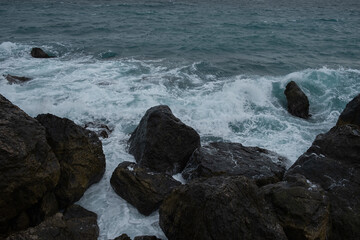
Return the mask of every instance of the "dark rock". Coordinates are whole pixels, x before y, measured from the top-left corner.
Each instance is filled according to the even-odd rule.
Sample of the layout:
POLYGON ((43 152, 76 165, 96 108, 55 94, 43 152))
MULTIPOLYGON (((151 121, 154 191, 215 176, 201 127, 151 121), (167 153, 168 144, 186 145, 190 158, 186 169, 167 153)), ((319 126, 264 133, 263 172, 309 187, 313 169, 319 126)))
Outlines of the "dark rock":
POLYGON ((9 83, 10 84, 18 84, 26 82, 30 80, 31 80, 31 78, 25 77, 21 77, 8 74, 9 75, 4 75, 4 76, 9 83))
POLYGON ((135 158, 139 165, 154 170, 152 171, 165 172, 171 174, 181 172, 185 166, 194 150, 200 146, 200 137, 194 129, 186 125, 173 115, 169 107, 167 106, 161 105, 159 106, 153 107, 148 110, 131 136, 129 140, 129 152, 134 155, 135 158))
POLYGON ((222 175, 241 175, 255 180, 257 185, 259 186, 280 181, 285 173, 286 168, 286 164, 289 164, 289 160, 273 152, 257 147, 246 147, 239 143, 232 143, 214 142, 206 146, 196 149, 182 173, 183 177, 188 180, 200 177, 208 177, 222 175))
POLYGON ((293 115, 302 118, 306 119, 310 117, 309 112, 309 102, 307 97, 294 81, 292 81, 288 83, 284 92, 286 96, 288 105, 288 112, 293 115))
POLYGON ((98 136, 104 138, 108 138, 110 133, 114 130, 112 129, 110 129, 107 125, 97 122, 89 122, 85 124, 84 128, 87 129, 94 131, 98 136))
POLYGON ((288 239, 299 239, 315 240, 313 239, 323 240, 327 239, 327 235, 329 228, 329 203, 324 191, 320 186, 313 184, 301 175, 297 175, 289 178, 285 181, 268 185, 261 188, 266 197, 267 201, 271 203, 273 208, 288 239))
POLYGON ((64 216, 62 213, 58 213, 51 217, 47 219, 36 227, 27 229, 27 230, 11 235, 6 240, 49 240, 49 239, 56 240, 97 240, 99 233, 99 229, 97 225, 97 215, 79 206, 74 205, 70 207, 65 211, 64 216))
POLYGON ((114 239, 112 240, 131 240, 131 238, 126 234, 122 234, 121 236, 117 237, 114 239))
POLYGON ((344 110, 341 114, 338 120, 336 125, 339 126, 343 125, 350 124, 357 126, 359 129, 360 127, 360 94, 347 104, 345 109, 344 110))
MULTIPOLYGON (((21 228, 28 227, 24 223, 28 221, 29 225, 36 224, 24 219, 29 217, 24 215, 27 210, 40 203, 43 197, 49 192, 53 190, 59 181, 60 171, 59 163, 47 142, 45 128, 34 119, 29 116, 1 95, 0 96, 0 197, 0 234, 10 231, 12 227, 11 220, 17 222, 21 222, 21 228)), ((16 231, 19 228, 15 227, 16 231)))
POLYGON ((101 142, 94 132, 85 129, 77 125, 69 119, 59 117, 49 114, 41 114, 35 118, 46 128, 46 133, 48 142, 60 163, 61 169, 61 174, 58 186, 57 187, 55 193, 61 207, 66 207, 78 200, 79 200, 88 187, 94 183, 98 182, 102 177, 105 170, 105 157, 103 153, 101 142))
POLYGON ((197 179, 187 184, 176 188, 164 201, 160 208, 160 225, 169 240, 179 239, 195 239, 200 240, 225 239, 229 240, 234 239, 287 239, 282 228, 273 214, 268 208, 262 194, 258 194, 258 188, 252 180, 242 176, 221 176, 204 179, 197 179))
POLYGON ((332 128, 328 133, 318 135, 312 145, 293 165, 285 175, 289 177, 299 173, 312 182, 318 184, 326 191, 329 198, 330 206, 330 217, 332 225, 332 230, 328 239, 360 239, 360 129, 353 125, 343 125, 332 128))
POLYGON ((166 195, 170 193, 172 189, 180 185, 181 183, 175 180, 170 176, 163 173, 152 173, 145 169, 138 166, 134 163, 128 162, 120 163, 113 173, 110 181, 111 185, 116 193, 131 204, 137 208, 139 212, 145 215, 149 215, 159 207, 166 195))
POLYGON ((135 240, 162 240, 160 239, 155 236, 138 236, 133 239, 135 240))
POLYGON ((32 48, 31 52, 31 56, 35 58, 52 58, 52 56, 50 56, 46 53, 40 48, 32 48))

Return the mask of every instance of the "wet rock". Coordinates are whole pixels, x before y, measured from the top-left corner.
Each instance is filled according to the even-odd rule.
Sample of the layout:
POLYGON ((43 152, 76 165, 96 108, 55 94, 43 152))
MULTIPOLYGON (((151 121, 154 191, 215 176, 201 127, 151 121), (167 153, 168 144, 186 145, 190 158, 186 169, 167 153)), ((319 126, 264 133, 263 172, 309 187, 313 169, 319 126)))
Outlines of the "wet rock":
POLYGON ((246 147, 239 143, 234 143, 214 142, 206 146, 196 149, 182 174, 185 179, 189 180, 200 177, 208 177, 222 175, 240 175, 245 176, 256 181, 256 185, 260 186, 281 181, 286 169, 286 164, 289 164, 289 160, 273 152, 257 147, 246 147))
POLYGON ((200 146, 200 137, 194 129, 186 125, 173 115, 169 107, 164 105, 153 107, 148 110, 131 136, 129 140, 129 151, 135 158, 138 164, 143 167, 146 167, 154 171, 163 172, 170 174, 174 174, 182 171, 194 150, 200 146))
POLYGON ((31 52, 31 56, 35 58, 53 58, 50 56, 46 53, 40 48, 32 48, 31 52))
POLYGON ((234 239, 287 239, 283 230, 275 216, 268 208, 262 194, 258 194, 258 188, 252 180, 242 176, 222 176, 203 179, 196 179, 185 185, 182 185, 175 189, 164 201, 160 208, 160 225, 168 239, 195 239, 199 240, 208 239, 225 239, 229 240, 234 239))
POLYGON ((273 208, 288 239, 326 240, 329 228, 329 203, 324 191, 321 187, 306 180, 306 178, 301 175, 296 175, 286 179, 288 180, 268 185, 260 189, 265 194, 267 201, 271 203, 273 208))
POLYGON ((31 78, 25 77, 21 77, 8 74, 3 76, 5 77, 5 78, 9 83, 10 84, 18 84, 26 82, 31 80, 31 78))
POLYGON ((110 134, 113 130, 114 129, 111 129, 106 125, 99 122, 89 122, 85 124, 84 128, 95 132, 98 136, 98 137, 107 138, 108 138, 110 134))
POLYGON ((27 227, 26 221, 29 225, 37 223, 32 223, 26 215, 26 211, 31 208, 40 203, 42 199, 47 193, 52 191, 58 183, 60 174, 60 167, 58 161, 47 142, 45 128, 0 94, 0 197, 0 234, 5 233, 12 230, 13 225, 22 226, 19 228, 15 226, 15 230, 27 227), (19 224, 13 223, 18 222, 19 224))
POLYGON ((310 181, 319 185, 326 191, 329 198, 330 206, 330 220, 332 225, 330 234, 328 239, 360 239, 360 129, 353 125, 344 125, 334 127, 327 133, 318 135, 310 148, 302 155, 298 159, 285 175, 292 176, 295 174, 300 174, 306 177, 310 181))
POLYGON ((134 163, 128 162, 120 163, 113 173, 110 181, 111 185, 116 193, 131 204, 137 208, 139 212, 145 215, 149 215, 159 207, 166 195, 170 193, 172 189, 180 185, 181 183, 175 180, 170 176, 163 173, 151 173, 147 169, 139 167, 134 163))
POLYGON ((55 193, 61 207, 66 207, 78 200, 79 200, 88 187, 94 183, 98 182, 102 177, 105 170, 105 157, 102 148, 102 144, 96 134, 77 125, 69 119, 59 117, 49 114, 41 114, 35 118, 46 128, 47 139, 61 166, 61 174, 58 186, 57 187, 55 193))
POLYGON ((350 124, 357 126, 359 129, 360 127, 360 94, 347 104, 345 109, 344 110, 341 114, 338 120, 336 125, 338 126, 350 124))
POLYGON ((112 240, 131 240, 131 239, 127 234, 123 234, 121 235, 118 237, 117 237, 114 239, 112 240))
POLYGON ((133 239, 135 240, 162 240, 160 239, 155 236, 138 236, 133 239))
POLYGON ((306 119, 310 117, 309 112, 309 102, 307 97, 294 81, 292 81, 288 83, 284 92, 286 96, 288 105, 288 112, 293 115, 302 118, 306 119))
POLYGON ((58 213, 51 217, 47 219, 36 227, 27 229, 27 230, 10 235, 6 240, 47 240, 51 239, 56 240, 97 240, 99 233, 99 229, 97 225, 97 216, 96 214, 76 205, 73 205, 66 210, 64 214, 58 213))

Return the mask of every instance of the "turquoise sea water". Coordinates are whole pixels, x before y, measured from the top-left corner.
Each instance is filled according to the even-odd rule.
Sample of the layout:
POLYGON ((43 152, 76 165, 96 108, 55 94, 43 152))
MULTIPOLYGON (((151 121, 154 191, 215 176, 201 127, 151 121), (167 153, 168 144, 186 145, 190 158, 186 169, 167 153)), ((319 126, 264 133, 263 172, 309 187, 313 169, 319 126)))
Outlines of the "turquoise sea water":
POLYGON ((360 92, 360 2, 356 0, 295 1, 291 0, 235 1, 203 0, 195 1, 111 0, 107 1, 83 0, 74 1, 16 0, 1 0, 0 5, 0 93, 32 116, 48 112, 71 119, 81 125, 92 120, 107 124, 114 130, 108 139, 102 140, 107 162, 106 173, 102 181, 89 189, 79 203, 98 214, 98 222, 101 230, 99 239, 111 239, 125 232, 132 237, 143 234, 153 234, 165 238, 158 224, 158 212, 145 218, 112 191, 109 179, 115 167, 122 161, 135 161, 126 151, 126 142, 147 109, 157 104, 167 104, 180 119, 198 131, 204 144, 210 141, 230 141, 267 148, 287 157, 293 162, 309 147, 317 134, 327 131, 333 126, 347 102, 360 92), (283 93, 285 86, 290 80, 295 80, 309 97, 311 118, 307 120, 295 118, 286 112, 286 100, 283 93), (20 85, 8 85, 3 74, 32 77, 33 81, 20 85), (34 59, 29 54, 32 47, 40 47, 58 58, 46 59, 34 59))

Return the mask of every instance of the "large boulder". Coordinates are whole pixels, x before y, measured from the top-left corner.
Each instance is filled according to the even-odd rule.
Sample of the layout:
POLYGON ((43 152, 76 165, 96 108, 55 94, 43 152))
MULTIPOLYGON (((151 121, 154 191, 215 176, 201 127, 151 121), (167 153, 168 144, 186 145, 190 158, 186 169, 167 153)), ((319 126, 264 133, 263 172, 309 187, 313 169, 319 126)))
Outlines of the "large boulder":
POLYGON ((338 126, 350 124, 357 126, 359 129, 360 127, 360 94, 359 94, 351 101, 346 105, 346 107, 339 117, 339 118, 336 125, 338 126))
POLYGON ((128 162, 120 163, 113 173, 110 181, 111 185, 116 193, 131 204, 137 208, 139 212, 145 215, 149 215, 159 207, 166 195, 170 193, 172 189, 180 185, 181 183, 175 180, 169 175, 162 173, 156 173, 148 172, 148 170, 138 166, 134 163, 128 162))
POLYGON ((294 81, 292 81, 288 83, 284 92, 286 96, 287 100, 288 110, 289 113, 295 116, 306 119, 310 117, 309 112, 309 102, 307 97, 305 94, 294 81))
POLYGON ((328 239, 360 239, 360 132, 359 128, 353 125, 341 125, 333 128, 327 133, 318 135, 310 148, 302 155, 298 159, 286 174, 287 177, 299 174, 305 176, 308 180, 321 186, 327 193, 330 203, 330 216, 332 228, 328 239))
POLYGON ((277 219, 269 209, 262 194, 258 194, 258 188, 252 180, 242 176, 221 176, 203 179, 196 179, 187 184, 176 188, 164 201, 160 208, 160 225, 169 240, 182 239, 195 239, 200 240, 225 239, 230 240, 245 239, 287 239, 284 232, 277 219))
POLYGON ((242 175, 255 180, 257 185, 260 186, 280 181, 282 179, 286 169, 286 165, 289 164, 289 160, 273 152, 257 147, 246 147, 239 143, 234 143, 214 142, 206 146, 201 147, 194 151, 194 152, 182 174, 185 179, 189 180, 200 177, 208 177, 222 175, 242 175))
POLYGON ((173 115, 169 107, 164 105, 153 107, 148 110, 131 136, 129 140, 129 151, 135 158, 139 165, 154 170, 152 171, 165 172, 171 174, 181 172, 185 166, 194 150, 200 146, 200 137, 194 129, 186 125, 173 115))
POLYGON ((325 240, 327 236, 329 228, 329 203, 324 191, 321 187, 308 181, 306 178, 301 175, 296 175, 288 178, 284 181, 264 186, 261 190, 265 195, 267 200, 272 206, 288 239, 325 240))
POLYGON ((58 183, 60 175, 60 167, 58 161, 47 142, 45 128, 37 121, 29 116, 0 94, 0 197, 0 234, 8 231, 21 229, 37 223, 32 223, 27 211, 41 204, 42 198, 53 190, 58 183))
POLYGON ((55 193, 61 207, 66 207, 80 199, 83 194, 90 185, 99 181, 103 175, 105 170, 105 157, 103 153, 101 142, 94 132, 85 129, 77 125, 72 121, 68 119, 59 117, 49 114, 41 114, 35 118, 46 128, 46 134, 48 142, 60 163, 61 169, 61 174, 58 186, 57 187, 55 193))
POLYGON ((32 48, 31 52, 31 56, 35 58, 53 58, 50 56, 46 53, 40 48, 32 48))
POLYGON ((47 219, 43 222, 34 228, 30 228, 26 230, 9 236, 6 240, 50 240, 48 239, 57 240, 98 240, 99 230, 97 223, 97 215, 77 205, 73 205, 67 209, 64 213, 58 213, 51 217, 47 219))
POLYGON ((5 77, 6 81, 7 80, 9 84, 20 84, 31 80, 31 78, 25 77, 16 76, 8 74, 3 76, 5 77))

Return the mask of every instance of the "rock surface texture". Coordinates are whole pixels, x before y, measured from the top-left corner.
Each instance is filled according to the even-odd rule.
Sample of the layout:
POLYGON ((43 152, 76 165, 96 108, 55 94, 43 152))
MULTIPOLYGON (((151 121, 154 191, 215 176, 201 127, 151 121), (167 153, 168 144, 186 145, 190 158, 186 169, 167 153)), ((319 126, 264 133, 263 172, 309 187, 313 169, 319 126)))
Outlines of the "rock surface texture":
POLYGON ((137 162, 141 167, 145 167, 158 172, 165 172, 171 174, 181 172, 187 163, 194 150, 200 146, 200 137, 194 129, 186 125, 173 115, 169 107, 167 106, 161 105, 159 106, 153 107, 148 110, 131 136, 129 140, 129 151, 135 158, 137 162))
POLYGON ((310 117, 309 112, 309 102, 307 97, 305 94, 298 86, 294 81, 292 81, 288 83, 284 92, 286 96, 288 109, 288 112, 293 115, 302 118, 306 119, 310 117))
POLYGON ((184 239, 195 239, 200 240, 225 239, 229 240, 236 239, 287 239, 283 230, 275 216, 268 208, 262 195, 258 194, 258 188, 253 181, 241 176, 235 176, 227 177, 222 176, 205 179, 197 179, 190 182, 175 189, 164 201, 160 208, 160 225, 169 240, 184 239))
POLYGON ((101 142, 94 132, 85 129, 77 125, 69 119, 59 117, 49 114, 42 114, 36 117, 36 118, 46 129, 47 140, 60 163, 61 169, 61 174, 58 186, 57 187, 55 193, 61 207, 65 207, 70 205, 81 198, 86 189, 92 184, 98 182, 102 177, 105 170, 105 157, 103 153, 101 142))
POLYGON ((77 205, 73 205, 67 209, 64 214, 58 213, 51 217, 46 220, 39 225, 33 228, 30 228, 26 230, 9 236, 6 240, 74 240, 97 240, 99 233, 99 229, 97 225, 97 215, 77 205))
POLYGON ((163 173, 152 173, 145 169, 138 166, 134 163, 128 162, 123 162, 117 167, 113 173, 110 182, 115 192, 124 199, 137 208, 140 213, 147 215, 158 209, 166 195, 170 193, 172 189, 180 185, 181 183, 175 180, 170 176, 163 173))
POLYGON ((35 206, 40 204, 42 198, 47 194, 53 190, 58 183, 60 174, 60 166, 55 156, 47 142, 45 128, 34 119, 29 116, 0 94, 0 197, 0 233, 24 228, 33 223, 27 211, 31 211, 35 206))
POLYGON ((31 52, 31 56, 35 58, 51 58, 51 56, 50 56, 46 53, 40 48, 32 48, 31 52))
POLYGON ((286 164, 289 164, 289 160, 273 152, 257 147, 246 147, 239 143, 233 143, 215 142, 205 146, 201 147, 195 150, 182 174, 184 178, 189 180, 200 177, 207 177, 223 175, 241 175, 249 178, 255 180, 257 185, 259 186, 280 181, 285 173, 286 168, 286 164))
POLYGON ((347 104, 345 109, 344 110, 341 114, 338 120, 336 125, 338 126, 345 125, 349 124, 357 126, 359 129, 360 127, 360 94, 347 104))

